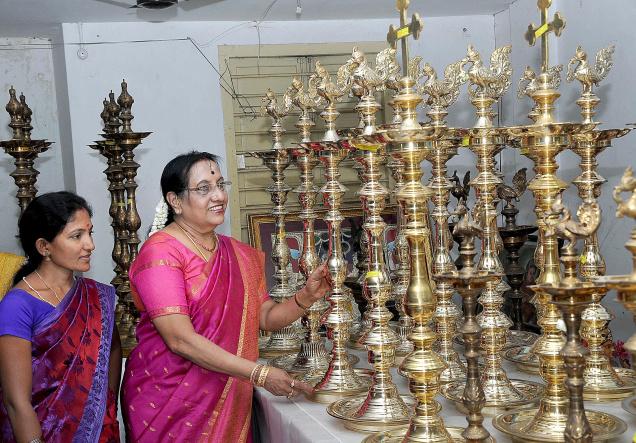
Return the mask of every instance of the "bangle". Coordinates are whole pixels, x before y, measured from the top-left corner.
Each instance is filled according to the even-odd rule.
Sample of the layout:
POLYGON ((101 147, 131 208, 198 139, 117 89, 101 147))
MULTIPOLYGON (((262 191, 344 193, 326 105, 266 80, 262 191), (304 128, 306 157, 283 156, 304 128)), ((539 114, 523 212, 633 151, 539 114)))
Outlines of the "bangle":
POLYGON ((298 307, 305 311, 309 309, 311 307, 309 306, 305 306, 300 303, 298 299, 298 293, 295 293, 294 296, 294 300, 298 307))
POLYGON ((40 438, 42 437, 37 437, 33 439, 28 442, 29 443, 44 443, 42 439, 40 438))
POLYGON ((250 374, 250 375, 249 379, 252 384, 255 384, 256 382, 256 374, 262 369, 263 365, 261 364, 256 364, 252 370, 250 374))
POLYGON ((266 380, 269 370, 269 366, 266 365, 262 367, 262 369, 259 374, 257 383, 256 384, 257 387, 263 387, 265 384, 266 380))

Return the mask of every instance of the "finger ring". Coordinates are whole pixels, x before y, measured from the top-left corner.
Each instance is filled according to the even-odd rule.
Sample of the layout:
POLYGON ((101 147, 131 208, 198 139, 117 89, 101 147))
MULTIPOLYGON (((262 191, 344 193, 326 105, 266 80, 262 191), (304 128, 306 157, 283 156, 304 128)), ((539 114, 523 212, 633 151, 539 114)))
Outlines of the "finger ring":
POLYGON ((292 390, 286 397, 289 399, 291 399, 294 393, 293 388, 292 390))
POLYGON ((292 379, 291 384, 292 392, 295 385, 295 379, 292 379))

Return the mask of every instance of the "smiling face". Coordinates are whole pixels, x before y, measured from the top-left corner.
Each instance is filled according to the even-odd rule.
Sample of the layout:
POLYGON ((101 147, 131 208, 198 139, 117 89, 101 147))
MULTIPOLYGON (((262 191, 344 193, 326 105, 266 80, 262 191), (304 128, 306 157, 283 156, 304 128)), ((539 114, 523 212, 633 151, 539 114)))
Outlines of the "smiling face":
POLYGON ((215 162, 206 159, 197 162, 191 168, 188 174, 187 188, 174 202, 175 213, 189 225, 201 233, 213 230, 224 222, 224 216, 228 200, 228 194, 226 190, 222 190, 225 181, 218 166, 215 162))
POLYGON ((63 230, 50 242, 43 239, 39 239, 40 244, 38 248, 45 257, 48 256, 56 266, 76 272, 86 272, 90 270, 90 260, 91 254, 95 247, 92 236, 92 231, 93 227, 89 213, 84 209, 80 209, 75 212, 68 221, 63 230))

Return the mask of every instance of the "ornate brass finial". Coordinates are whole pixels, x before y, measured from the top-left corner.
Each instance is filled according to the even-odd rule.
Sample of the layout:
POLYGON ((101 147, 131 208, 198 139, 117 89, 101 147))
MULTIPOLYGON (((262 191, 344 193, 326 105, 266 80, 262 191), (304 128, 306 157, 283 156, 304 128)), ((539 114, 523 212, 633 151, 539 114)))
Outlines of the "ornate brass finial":
POLYGON ((31 124, 32 118, 32 111, 26 102, 24 93, 20 93, 20 101, 21 109, 23 124, 23 139, 27 141, 31 139, 31 132, 33 128, 31 124))
POLYGON ((109 103, 108 99, 105 98, 103 101, 103 109, 101 113, 100 114, 100 118, 101 118, 104 125, 105 132, 109 132, 108 124, 110 117, 109 107, 109 103))
POLYGON ((559 88, 561 81, 561 72, 563 69, 563 65, 557 65, 549 68, 546 72, 544 83, 541 83, 540 79, 531 67, 527 66, 522 76, 519 80, 517 94, 518 98, 523 98, 524 95, 530 96, 542 87, 555 90, 559 88))
POLYGON ((554 18, 552 22, 548 22, 548 10, 552 4, 552 0, 538 0, 537 5, 541 14, 541 25, 537 27, 532 22, 529 26, 525 34, 525 38, 532 47, 536 42, 537 38, 541 37, 542 49, 542 72, 546 72, 549 68, 549 51, 548 36, 551 31, 559 38, 566 24, 564 19, 559 12, 554 13, 554 18))
POLYGON ((315 66, 315 72, 309 77, 309 87, 310 91, 314 91, 326 102, 328 107, 333 105, 338 101, 349 91, 351 86, 350 81, 350 65, 346 64, 340 67, 337 74, 337 83, 333 82, 330 74, 326 68, 321 65, 320 61, 316 61, 315 66))
POLYGON ((132 104, 133 106, 134 101, 133 97, 128 93, 126 80, 122 80, 121 85, 121 92, 117 100, 117 104, 118 104, 121 110, 119 117, 122 122, 122 127, 121 132, 127 133, 132 132, 131 123, 132 119, 134 118, 131 112, 132 104))
POLYGON ((584 94, 592 92, 592 87, 598 85, 607 75, 613 66, 613 54, 616 46, 611 45, 598 51, 596 57, 594 66, 589 64, 587 54, 579 44, 576 50, 575 55, 569 60, 568 64, 567 81, 570 82, 576 79, 582 84, 584 94))
POLYGON ((407 11, 411 0, 396 0, 396 7, 400 14, 400 24, 399 28, 395 28, 395 26, 391 25, 387 34, 387 41, 393 49, 397 49, 397 41, 399 40, 401 44, 402 54, 402 70, 403 76, 408 76, 408 71, 409 61, 408 42, 407 38, 412 35, 414 40, 418 40, 423 27, 423 22, 418 13, 414 13, 412 17, 411 22, 407 23, 407 11))
POLYGON ((121 125, 121 120, 120 122, 119 116, 121 108, 116 102, 114 92, 111 90, 109 94, 109 101, 108 106, 109 118, 108 125, 110 133, 118 133, 121 125))
POLYGON ((291 84, 287 90, 291 98, 291 103, 300 110, 300 116, 295 126, 300 130, 300 142, 307 142, 311 141, 311 129, 315 124, 309 114, 314 111, 318 103, 319 97, 316 90, 305 90, 304 84, 298 77, 294 77, 291 84))
POLYGON ((444 79, 439 79, 436 71, 429 63, 425 63, 421 70, 419 68, 420 56, 413 60, 416 64, 411 67, 415 80, 418 82, 422 79, 427 79, 417 86, 417 92, 425 97, 425 102, 431 109, 428 113, 434 124, 445 125, 444 119, 447 114, 447 109, 455 102, 459 95, 459 87, 468 80, 468 73, 463 70, 464 65, 468 62, 468 58, 464 58, 447 66, 444 71, 444 79))
POLYGON ((457 174, 457 170, 455 170, 453 174, 450 178, 450 180, 453 185, 449 192, 457 199, 457 207, 455 212, 457 216, 461 204, 465 205, 471 190, 470 184, 471 178, 469 169, 466 172, 461 183, 457 174))
POLYGON ((16 140, 22 139, 23 135, 23 128, 24 124, 21 105, 16 96, 16 91, 12 85, 9 90, 10 99, 5 108, 10 116, 10 121, 9 125, 13 132, 13 139, 16 140))
POLYGON ((385 89, 385 83, 389 78, 393 78, 399 70, 399 66, 397 62, 395 49, 391 48, 386 48, 377 54, 375 62, 375 68, 370 66, 363 51, 354 46, 352 51, 352 55, 347 63, 352 76, 353 88, 361 88, 361 93, 355 94, 363 97, 369 95, 373 95, 375 91, 381 91, 385 89))
POLYGON ((261 100, 262 104, 260 112, 261 116, 268 115, 272 118, 272 124, 269 131, 272 136, 273 144, 272 148, 279 149, 283 147, 281 140, 282 135, 285 131, 281 123, 282 118, 288 115, 291 108, 293 95, 296 87, 292 84, 286 91, 283 97, 283 106, 279 106, 276 94, 269 88, 261 100))
POLYGON ((371 135, 375 133, 375 114, 381 107, 374 97, 375 92, 384 90, 388 79, 394 77, 399 71, 394 49, 388 48, 377 54, 375 63, 375 67, 371 67, 364 53, 356 47, 353 47, 352 56, 342 70, 345 72, 350 72, 350 80, 346 81, 351 83, 351 90, 352 94, 361 100, 355 107, 360 116, 360 126, 363 130, 364 135, 371 135))
POLYGON ((601 209, 597 202, 585 202, 578 208, 577 213, 578 222, 572 219, 570 211, 562 202, 562 193, 557 198, 553 203, 550 210, 543 215, 543 220, 546 225, 546 234, 550 236, 557 234, 569 241, 561 250, 569 255, 575 255, 576 251, 576 243, 579 238, 584 238, 594 234, 600 225, 601 217, 601 209))
POLYGON ((506 208, 510 208, 515 206, 512 202, 513 200, 519 203, 521 197, 527 188, 527 179, 526 174, 527 168, 524 167, 518 170, 513 177, 512 182, 512 186, 509 186, 504 183, 500 183, 497 187, 497 195, 500 200, 506 200, 506 208))
POLYGON ((469 88, 469 92, 472 97, 485 96, 492 99, 497 100, 504 94, 511 84, 512 68, 510 60, 511 44, 495 49, 490 58, 490 66, 486 67, 481 59, 479 52, 470 44, 467 51, 466 63, 471 63, 471 67, 468 71, 469 82, 475 87, 469 88))
POLYGON ((340 113, 336 110, 335 103, 341 100, 343 96, 349 92, 351 88, 351 65, 347 63, 339 68, 337 74, 337 83, 333 82, 329 73, 326 68, 321 65, 320 61, 316 61, 315 68, 315 72, 309 77, 308 86, 310 94, 314 91, 321 98, 320 102, 326 102, 326 106, 320 115, 325 120, 326 126, 325 134, 322 141, 338 142, 339 137, 336 131, 335 122, 340 113))
POLYGON ((632 167, 629 166, 624 173, 619 184, 613 189, 613 198, 617 205, 616 216, 620 218, 625 216, 636 219, 636 178, 634 177, 632 167), (631 192, 631 195, 627 201, 622 200, 621 194, 625 192, 631 192))

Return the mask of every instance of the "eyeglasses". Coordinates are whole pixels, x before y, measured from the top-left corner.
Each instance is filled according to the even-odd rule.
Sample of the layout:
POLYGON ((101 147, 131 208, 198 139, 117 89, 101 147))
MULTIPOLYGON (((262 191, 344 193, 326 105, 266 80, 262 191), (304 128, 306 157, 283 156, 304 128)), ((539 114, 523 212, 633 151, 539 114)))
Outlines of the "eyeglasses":
POLYGON ((213 192, 218 189, 222 192, 227 192, 229 187, 232 183, 229 181, 219 181, 216 185, 206 184, 193 188, 186 188, 187 191, 191 191, 196 192, 199 196, 203 197, 207 196, 211 192, 213 192))

